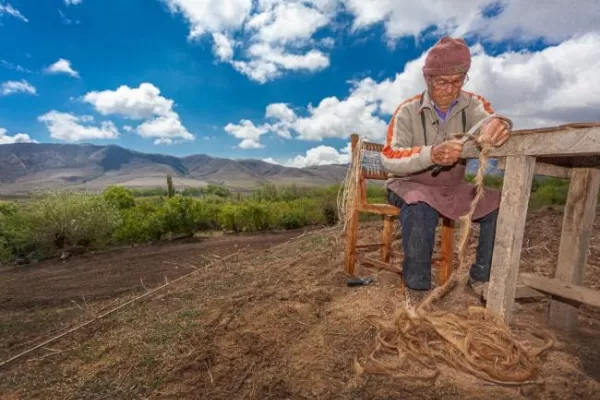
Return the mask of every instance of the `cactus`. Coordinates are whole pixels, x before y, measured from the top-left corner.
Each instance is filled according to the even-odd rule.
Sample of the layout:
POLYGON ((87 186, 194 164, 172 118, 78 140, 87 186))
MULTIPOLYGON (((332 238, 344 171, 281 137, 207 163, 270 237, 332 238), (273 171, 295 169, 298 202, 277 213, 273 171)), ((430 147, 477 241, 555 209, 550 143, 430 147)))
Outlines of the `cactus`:
POLYGON ((171 174, 167 174, 167 182, 168 198, 172 198, 174 196, 175 192, 173 185, 172 178, 171 174))

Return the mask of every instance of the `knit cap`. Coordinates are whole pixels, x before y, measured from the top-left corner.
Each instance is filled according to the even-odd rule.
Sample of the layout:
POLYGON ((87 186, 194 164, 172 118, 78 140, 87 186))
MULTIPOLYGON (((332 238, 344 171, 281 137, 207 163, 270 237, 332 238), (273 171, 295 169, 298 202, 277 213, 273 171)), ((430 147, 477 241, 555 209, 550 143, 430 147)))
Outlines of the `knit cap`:
POLYGON ((430 50, 426 57, 423 69, 424 74, 433 76, 446 75, 466 74, 469 70, 471 65, 471 55, 468 47, 466 43, 463 39, 456 39, 446 36, 440 39, 430 50))

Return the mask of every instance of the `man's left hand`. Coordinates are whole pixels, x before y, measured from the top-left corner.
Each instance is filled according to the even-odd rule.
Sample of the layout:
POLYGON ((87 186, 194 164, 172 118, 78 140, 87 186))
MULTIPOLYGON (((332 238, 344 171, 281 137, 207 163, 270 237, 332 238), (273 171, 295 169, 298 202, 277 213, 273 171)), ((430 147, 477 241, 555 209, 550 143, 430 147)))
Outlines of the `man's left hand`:
POLYGON ((510 137, 509 130, 506 123, 502 120, 498 118, 494 118, 481 129, 481 133, 476 141, 480 144, 487 143, 494 147, 499 147, 503 145, 510 137))

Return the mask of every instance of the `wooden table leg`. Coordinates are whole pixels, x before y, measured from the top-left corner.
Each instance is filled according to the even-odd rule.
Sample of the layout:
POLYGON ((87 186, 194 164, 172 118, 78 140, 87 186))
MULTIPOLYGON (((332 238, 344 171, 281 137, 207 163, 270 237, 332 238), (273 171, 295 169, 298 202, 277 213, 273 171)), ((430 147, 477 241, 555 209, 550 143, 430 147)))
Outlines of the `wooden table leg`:
POLYGON ((395 216, 388 215, 384 215, 383 230, 383 242, 381 256, 381 261, 385 263, 389 263, 391 256, 391 247, 393 239, 394 224, 396 219, 395 216))
POLYGON ((355 272, 356 256, 356 248, 358 237, 359 212, 352 209, 350 217, 347 223, 346 230, 345 262, 345 272, 349 275, 353 276, 355 272))
MULTIPOLYGON (((600 188, 600 170, 592 168, 574 168, 572 172, 567 201, 565 205, 557 268, 556 269, 555 278, 567 283, 580 285, 583 280, 590 238, 596 213, 598 195, 600 188)), ((568 331, 577 328, 579 303, 572 301, 555 297, 551 302, 549 316, 549 324, 556 328, 568 331)))
POLYGON ((507 324, 511 323, 524 231, 535 166, 535 157, 527 156, 511 156, 506 158, 506 167, 496 231, 496 235, 487 300, 487 309, 503 318, 507 324))

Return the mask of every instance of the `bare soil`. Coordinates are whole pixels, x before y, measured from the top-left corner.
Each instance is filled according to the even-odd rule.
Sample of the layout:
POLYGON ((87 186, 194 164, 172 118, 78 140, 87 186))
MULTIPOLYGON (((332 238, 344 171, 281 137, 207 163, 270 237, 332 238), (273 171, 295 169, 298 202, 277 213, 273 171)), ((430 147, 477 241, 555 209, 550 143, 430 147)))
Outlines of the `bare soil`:
MULTIPOLYGON (((64 330, 164 283, 193 272, 190 276, 0 368, 0 399, 105 399, 154 398, 253 399, 592 399, 600 389, 600 311, 585 306, 581 309, 578 332, 568 335, 549 331, 558 339, 555 347, 538 358, 541 383, 515 387, 491 384, 445 367, 436 381, 409 380, 383 375, 355 375, 354 360, 364 358, 373 347, 375 331, 365 318, 370 315, 389 316, 404 299, 400 276, 359 267, 359 274, 375 278, 376 282, 364 287, 348 287, 343 269, 343 239, 335 228, 320 231, 221 237, 132 248, 80 256, 61 262, 52 261, 0 270, 0 362, 64 330), (223 262, 217 260, 237 251, 237 255, 223 262)), ((529 214, 520 270, 552 276, 556 264, 563 210, 550 208, 529 214)), ((545 318, 549 302, 545 300, 519 301, 516 311, 517 321, 548 331, 545 318)), ((597 223, 591 244, 584 285, 600 289, 600 228, 597 223)), ((477 298, 459 290, 439 305, 445 309, 461 309, 480 304, 477 298)), ((361 223, 360 241, 379 242, 381 223, 361 223)), ((473 257, 478 235, 476 229, 469 245, 473 257)))

